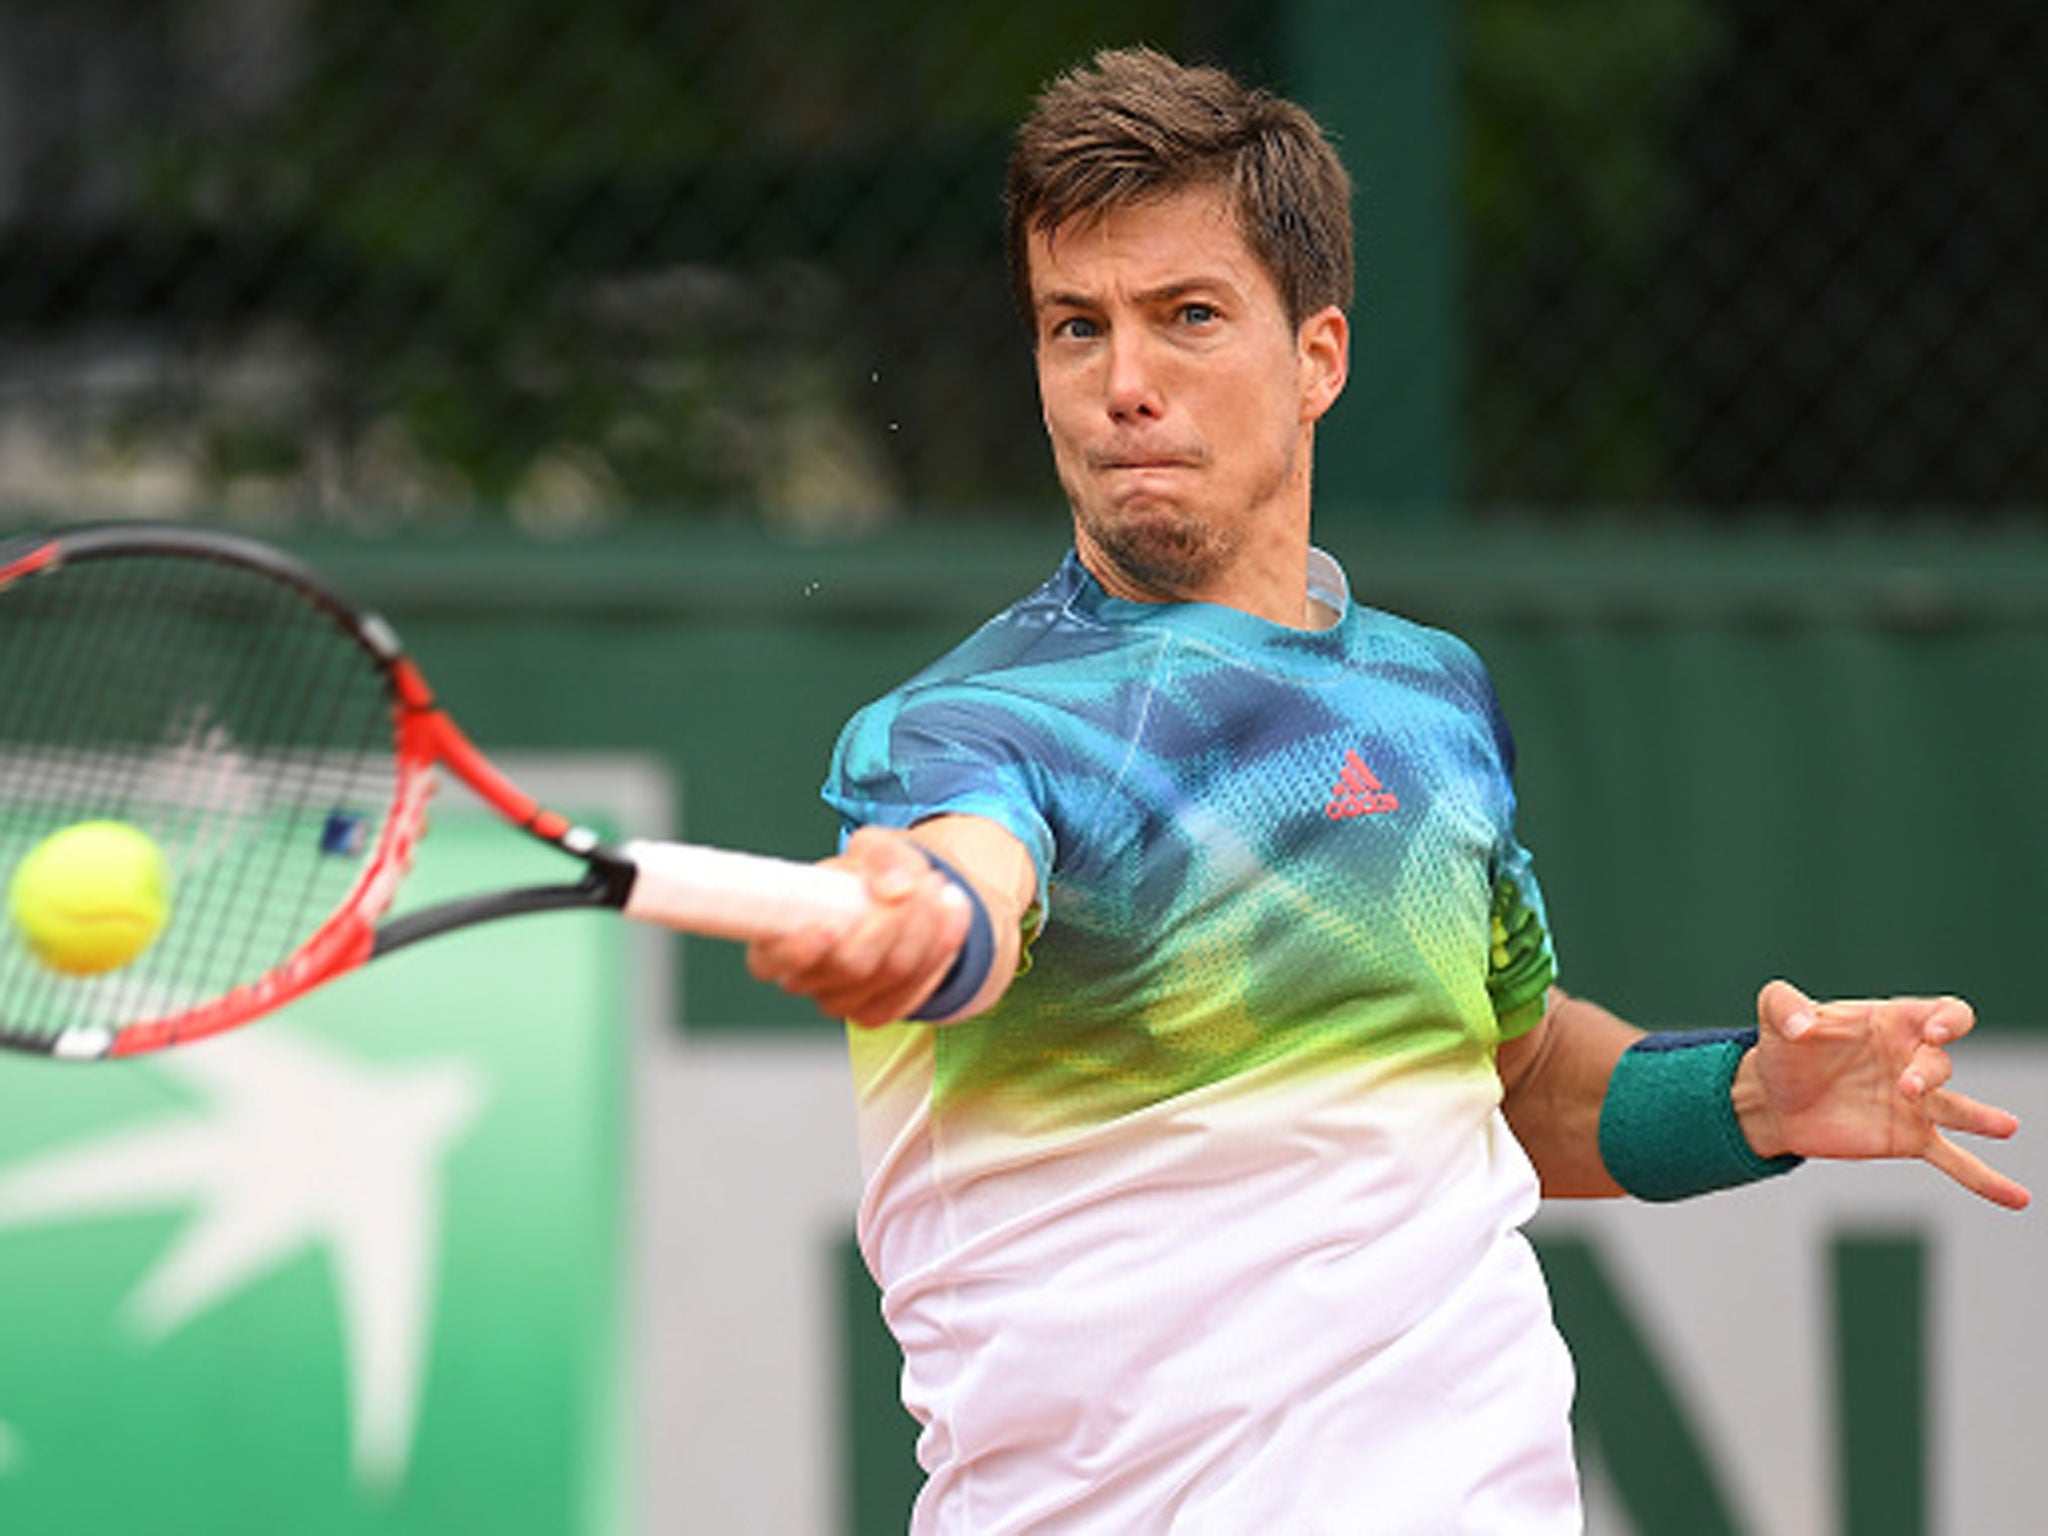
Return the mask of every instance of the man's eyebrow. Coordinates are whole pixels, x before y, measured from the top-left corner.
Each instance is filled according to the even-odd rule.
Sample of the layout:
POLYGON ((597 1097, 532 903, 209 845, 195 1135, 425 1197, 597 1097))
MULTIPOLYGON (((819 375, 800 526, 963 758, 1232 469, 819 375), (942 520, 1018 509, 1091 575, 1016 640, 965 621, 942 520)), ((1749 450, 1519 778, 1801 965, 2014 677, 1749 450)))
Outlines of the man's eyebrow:
POLYGON ((1143 303, 1165 303, 1198 292, 1221 294, 1234 294, 1237 286, 1227 278, 1220 275, 1199 274, 1188 278, 1176 280, 1139 293, 1136 297, 1143 303))
MULTIPOLYGON (((1232 294, 1236 293, 1236 285, 1223 276, 1199 275, 1175 280, 1136 292, 1132 297, 1141 305, 1164 304, 1197 292, 1232 294)), ((1100 299, 1081 293, 1061 290, 1043 293, 1036 298, 1036 307, 1041 310, 1065 308, 1086 309, 1099 307, 1100 299)))
POLYGON ((1094 302, 1083 294, 1063 291, 1054 291, 1040 294, 1035 298, 1035 306, 1038 310, 1065 309, 1082 309, 1091 307, 1094 302))

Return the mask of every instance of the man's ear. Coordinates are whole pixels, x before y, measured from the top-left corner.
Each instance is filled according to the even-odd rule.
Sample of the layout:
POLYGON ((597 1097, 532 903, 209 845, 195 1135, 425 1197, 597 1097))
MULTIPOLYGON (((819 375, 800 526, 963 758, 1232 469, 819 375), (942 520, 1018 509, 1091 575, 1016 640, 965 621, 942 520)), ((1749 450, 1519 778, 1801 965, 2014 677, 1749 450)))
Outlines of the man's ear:
POLYGON ((1302 323, 1296 336, 1300 368, 1302 420, 1307 424, 1318 420, 1327 412, 1341 394, 1348 377, 1349 326, 1345 313, 1334 305, 1315 312, 1302 323))

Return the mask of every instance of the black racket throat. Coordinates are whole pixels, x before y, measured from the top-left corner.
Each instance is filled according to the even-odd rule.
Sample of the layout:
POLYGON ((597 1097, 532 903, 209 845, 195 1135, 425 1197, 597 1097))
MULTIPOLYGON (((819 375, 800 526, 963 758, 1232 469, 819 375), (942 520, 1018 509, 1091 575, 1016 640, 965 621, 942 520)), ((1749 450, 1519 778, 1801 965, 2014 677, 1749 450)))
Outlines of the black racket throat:
POLYGON ((605 851, 588 855, 588 869, 577 882, 527 886, 455 899, 387 919, 376 933, 371 955, 380 958, 423 940, 471 926, 517 916, 575 910, 616 910, 624 907, 634 884, 635 872, 632 864, 605 851))

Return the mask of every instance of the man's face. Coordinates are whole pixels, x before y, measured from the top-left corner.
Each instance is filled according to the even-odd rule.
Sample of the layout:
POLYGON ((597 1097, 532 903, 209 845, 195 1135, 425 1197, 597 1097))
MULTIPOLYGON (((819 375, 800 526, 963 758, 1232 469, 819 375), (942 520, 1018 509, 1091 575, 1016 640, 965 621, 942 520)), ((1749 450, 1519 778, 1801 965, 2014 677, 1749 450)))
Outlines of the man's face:
POLYGON ((1221 189, 1197 188, 1030 236, 1029 266, 1036 319, 1035 353, 1042 406, 1059 477, 1074 511, 1079 552, 1092 571, 1117 595, 1145 600, 1234 601, 1241 577, 1272 549, 1297 560, 1296 543, 1269 536, 1290 529, 1306 539, 1313 426, 1342 387, 1346 334, 1341 311, 1324 309, 1297 329, 1289 324, 1275 282, 1245 243, 1221 189))

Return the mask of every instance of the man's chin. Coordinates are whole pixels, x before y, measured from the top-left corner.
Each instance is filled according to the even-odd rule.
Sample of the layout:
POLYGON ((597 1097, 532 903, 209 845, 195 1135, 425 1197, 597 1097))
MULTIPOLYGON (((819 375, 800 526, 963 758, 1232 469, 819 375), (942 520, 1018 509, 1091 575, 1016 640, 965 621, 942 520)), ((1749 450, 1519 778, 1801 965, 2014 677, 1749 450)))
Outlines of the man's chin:
POLYGON ((1179 598, 1205 587, 1220 565, 1218 552, 1205 530, 1176 507, 1122 507, 1112 523, 1086 527, 1087 541, 1099 556, 1127 585, 1161 598, 1179 598))

